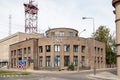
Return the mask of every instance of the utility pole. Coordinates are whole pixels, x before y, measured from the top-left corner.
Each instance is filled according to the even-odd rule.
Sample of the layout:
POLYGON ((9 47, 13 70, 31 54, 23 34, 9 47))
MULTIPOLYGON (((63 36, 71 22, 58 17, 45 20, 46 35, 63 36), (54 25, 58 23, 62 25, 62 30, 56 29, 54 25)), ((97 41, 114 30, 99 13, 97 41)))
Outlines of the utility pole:
POLYGON ((9 18, 9 35, 11 35, 11 21, 12 15, 10 13, 9 18))

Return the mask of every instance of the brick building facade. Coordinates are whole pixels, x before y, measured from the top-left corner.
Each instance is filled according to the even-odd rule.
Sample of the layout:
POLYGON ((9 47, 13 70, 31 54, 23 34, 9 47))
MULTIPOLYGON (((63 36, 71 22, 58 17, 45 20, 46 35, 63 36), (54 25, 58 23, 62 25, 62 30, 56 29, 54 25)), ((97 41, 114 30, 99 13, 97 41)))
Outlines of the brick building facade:
POLYGON ((95 40, 91 38, 82 38, 78 36, 78 31, 74 29, 68 28, 55 28, 46 31, 46 36, 39 38, 31 38, 27 40, 23 41, 10 45, 9 50, 10 48, 10 68, 16 68, 17 64, 18 66, 18 61, 22 61, 23 63, 24 68, 29 69, 66 69, 72 62, 74 65, 77 69, 79 64, 79 68, 86 68, 93 69, 94 67, 94 61, 95 61, 96 67, 97 69, 104 68, 105 68, 105 44, 101 42, 95 40), (95 46, 93 48, 93 41, 95 42, 95 46), (96 55, 95 60, 94 59, 94 52, 96 55))

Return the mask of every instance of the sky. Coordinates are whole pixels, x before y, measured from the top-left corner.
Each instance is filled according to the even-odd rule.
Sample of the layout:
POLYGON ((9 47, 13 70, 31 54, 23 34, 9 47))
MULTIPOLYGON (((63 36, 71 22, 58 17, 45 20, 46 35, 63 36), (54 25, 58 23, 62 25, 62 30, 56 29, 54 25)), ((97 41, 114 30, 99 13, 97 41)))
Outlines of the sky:
MULTIPOLYGON (((38 14, 38 31, 39 33, 43 33, 50 28, 61 28, 59 27, 72 28, 78 30, 80 34, 78 35, 81 37, 86 37, 84 38, 90 37, 93 32, 93 20, 91 19, 87 19, 83 20, 82 17, 90 17, 94 18, 94 24, 95 30, 99 28, 98 27, 102 25, 105 26, 110 29, 111 33, 115 33, 116 29, 115 28, 115 16, 113 13, 114 8, 112 6, 112 0, 34 0, 34 4, 38 4, 39 11, 38 14), (85 28, 87 30, 83 32, 82 32, 85 28), (83 33, 80 33, 81 32, 83 33)), ((0 0, 0 39, 1 39, 8 36, 9 34, 9 15, 11 15, 11 34, 13 34, 17 32, 25 32, 24 29, 25 21, 25 16, 23 3, 27 3, 30 1, 28 0, 0 0)))

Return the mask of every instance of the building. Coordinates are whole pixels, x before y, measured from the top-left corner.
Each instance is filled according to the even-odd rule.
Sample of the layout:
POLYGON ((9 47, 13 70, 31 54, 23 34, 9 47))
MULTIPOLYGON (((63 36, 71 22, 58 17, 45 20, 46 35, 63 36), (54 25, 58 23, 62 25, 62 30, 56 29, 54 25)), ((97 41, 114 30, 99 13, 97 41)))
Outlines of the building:
POLYGON ((91 38, 82 38, 78 36, 78 31, 74 29, 68 28, 53 28, 55 29, 50 29, 46 31, 46 36, 39 38, 32 38, 28 40, 26 40, 13 44, 11 44, 9 48, 10 50, 10 68, 18 68, 15 66, 19 65, 19 61, 21 61, 23 62, 22 66, 27 69, 31 69, 35 70, 40 69, 68 69, 66 68, 70 65, 68 64, 74 63, 76 69, 77 68, 86 68, 93 69, 94 67, 94 52, 95 50, 96 58, 95 56, 96 62, 95 60, 96 67, 97 69, 104 68, 105 68, 105 44, 101 42, 95 40, 91 38), (93 40, 95 43, 95 47, 93 47, 93 40), (79 67, 78 65, 79 63, 79 67))
POLYGON ((20 42, 21 41, 23 41, 30 38, 39 38, 43 36, 43 35, 35 33, 28 34, 26 33, 18 32, 14 34, 0 40, 0 67, 6 66, 8 64, 9 60, 9 45, 20 42))
POLYGON ((114 12, 116 19, 115 21, 116 25, 116 39, 117 53, 117 73, 120 78, 120 36, 119 38, 120 30, 120 0, 112 0, 112 4, 115 9, 114 12))

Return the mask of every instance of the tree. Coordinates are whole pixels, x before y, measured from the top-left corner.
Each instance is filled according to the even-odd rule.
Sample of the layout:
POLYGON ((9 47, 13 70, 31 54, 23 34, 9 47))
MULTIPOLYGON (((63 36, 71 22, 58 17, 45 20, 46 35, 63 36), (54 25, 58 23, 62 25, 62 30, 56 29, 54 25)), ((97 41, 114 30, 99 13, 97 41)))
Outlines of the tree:
POLYGON ((115 49, 115 43, 116 45, 115 38, 114 39, 113 35, 110 34, 110 29, 105 27, 106 26, 100 26, 96 31, 96 32, 92 34, 92 37, 96 39, 94 40, 97 40, 105 43, 106 51, 106 63, 108 64, 112 64, 112 63, 116 64, 115 50, 114 52, 113 49, 114 47, 115 49))

